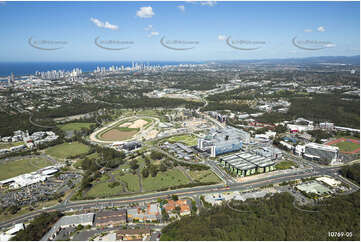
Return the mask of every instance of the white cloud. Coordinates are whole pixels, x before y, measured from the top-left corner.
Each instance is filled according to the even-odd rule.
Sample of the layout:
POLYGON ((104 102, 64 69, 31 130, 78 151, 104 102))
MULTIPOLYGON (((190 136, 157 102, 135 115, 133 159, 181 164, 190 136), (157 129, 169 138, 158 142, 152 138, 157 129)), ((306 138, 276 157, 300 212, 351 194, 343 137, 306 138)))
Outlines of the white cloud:
POLYGON ((91 17, 90 19, 95 25, 99 27, 103 27, 104 25, 101 21, 95 18, 93 18, 91 17))
POLYGON ((202 0, 201 5, 206 5, 212 7, 215 5, 216 5, 216 1, 212 0, 213 1, 203 1, 202 0))
POLYGON ((153 31, 149 33, 148 36, 150 38, 153 36, 157 36, 161 33, 154 31, 153 31))
POLYGON ((179 9, 183 12, 185 11, 185 6, 184 5, 181 5, 177 6, 178 8, 179 9))
POLYGON ((223 35, 218 35, 218 40, 224 40, 228 37, 227 36, 223 35))
POLYGON ((185 0, 185 2, 195 4, 199 4, 203 6, 207 6, 214 7, 212 6, 216 5, 216 1, 215 0, 207 1, 203 1, 189 0, 185 0))
POLYGON ((113 30, 117 30, 118 28, 118 26, 116 25, 110 24, 107 20, 104 24, 101 20, 91 17, 90 20, 92 22, 98 27, 100 28, 104 28, 113 30))
POLYGON ((118 26, 117 25, 113 25, 108 22, 105 22, 104 28, 115 30, 119 29, 118 28, 118 26))
POLYGON ((324 26, 321 26, 317 28, 317 31, 321 32, 325 32, 326 31, 324 26))
POLYGON ((310 29, 304 29, 304 32, 312 32, 314 30, 310 29))
POLYGON ((147 31, 148 31, 152 30, 153 26, 152 25, 148 25, 145 29, 147 31))
POLYGON ((154 15, 155 15, 151 6, 147 6, 149 7, 139 7, 141 8, 137 11, 136 16, 140 17, 141 18, 150 18, 154 15))
POLYGON ((144 28, 147 33, 148 31, 148 35, 146 35, 150 38, 154 36, 158 36, 160 33, 154 30, 153 26, 152 25, 148 25, 148 26, 144 28))
POLYGON ((336 47, 336 44, 331 43, 329 44, 324 45, 324 47, 329 48, 336 47))

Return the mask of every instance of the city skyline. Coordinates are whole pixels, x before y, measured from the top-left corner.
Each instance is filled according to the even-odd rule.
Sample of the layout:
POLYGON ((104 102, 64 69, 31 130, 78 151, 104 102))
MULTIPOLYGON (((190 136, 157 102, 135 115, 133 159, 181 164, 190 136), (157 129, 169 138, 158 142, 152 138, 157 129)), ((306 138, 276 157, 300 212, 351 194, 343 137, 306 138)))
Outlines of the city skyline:
POLYGON ((6 2, 0 5, 0 18, 1 22, 10 21, 12 25, 5 25, 0 31, 3 37, 0 49, 0 58, 4 61, 12 62, 73 61, 127 61, 131 60, 144 61, 195 61, 247 59, 298 58, 321 56, 350 56, 359 55, 359 2, 265 2, 187 2, 32 2, 6 2))

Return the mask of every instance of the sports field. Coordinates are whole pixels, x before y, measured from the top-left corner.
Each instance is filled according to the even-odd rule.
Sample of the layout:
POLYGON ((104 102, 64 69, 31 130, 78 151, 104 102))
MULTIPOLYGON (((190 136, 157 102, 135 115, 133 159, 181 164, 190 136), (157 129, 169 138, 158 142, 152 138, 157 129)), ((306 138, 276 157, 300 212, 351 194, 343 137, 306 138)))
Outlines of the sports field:
POLYGON ((195 146, 197 143, 197 137, 196 137, 192 135, 180 135, 178 136, 174 136, 167 139, 169 142, 173 143, 177 142, 182 143, 189 146, 195 146))
POLYGON ((9 161, 2 160, 0 163, 0 180, 4 180, 10 178, 23 174, 32 172, 44 167, 52 165, 50 161, 43 157, 28 157, 30 158, 26 158, 15 160, 7 160, 9 161))
POLYGON ((45 150, 45 153, 51 156, 58 158, 64 159, 68 157, 75 156, 87 153, 88 152, 90 148, 88 146, 78 142, 73 142, 69 143, 65 143, 51 147, 50 147, 45 150))
POLYGON ((153 177, 149 175, 147 178, 143 178, 143 191, 147 192, 150 191, 155 191, 159 189, 166 188, 172 186, 187 184, 189 183, 189 179, 181 172, 177 169, 171 169, 164 172, 158 172, 156 177, 153 177))
POLYGON ((91 124, 92 125, 96 123, 85 123, 73 122, 75 123, 71 123, 60 125, 58 125, 59 128, 64 131, 71 131, 73 130, 78 131, 82 129, 80 128, 90 128, 91 124))
POLYGON ((331 141, 326 144, 328 145, 337 146, 340 150, 340 152, 348 154, 355 154, 360 152, 360 141, 358 140, 344 137, 331 141))

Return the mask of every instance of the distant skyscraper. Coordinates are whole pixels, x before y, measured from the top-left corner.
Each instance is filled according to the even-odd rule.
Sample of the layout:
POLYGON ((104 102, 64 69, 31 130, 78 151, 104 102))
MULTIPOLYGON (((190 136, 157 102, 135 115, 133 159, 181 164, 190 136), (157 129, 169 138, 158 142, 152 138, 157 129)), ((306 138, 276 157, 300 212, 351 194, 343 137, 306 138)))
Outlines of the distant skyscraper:
POLYGON ((14 85, 15 79, 14 75, 12 72, 10 76, 8 76, 8 84, 9 86, 14 85))

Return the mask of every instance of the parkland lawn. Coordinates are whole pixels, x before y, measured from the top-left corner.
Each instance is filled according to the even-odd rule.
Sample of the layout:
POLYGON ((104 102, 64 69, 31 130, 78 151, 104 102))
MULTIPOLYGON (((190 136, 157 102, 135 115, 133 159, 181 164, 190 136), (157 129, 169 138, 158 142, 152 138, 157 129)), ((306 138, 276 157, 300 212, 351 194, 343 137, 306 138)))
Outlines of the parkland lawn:
POLYGON ((26 158, 15 160, 7 160, 9 161, 2 160, 0 163, 0 180, 4 180, 10 178, 23 174, 32 172, 44 167, 52 165, 50 161, 45 158, 41 157, 35 157, 33 158, 26 158))
POLYGON ((81 155, 82 154, 86 154, 90 149, 90 147, 81 143, 77 142, 72 142, 70 143, 65 143, 50 147, 45 150, 45 153, 53 157, 64 159, 68 157, 81 155))
POLYGON ((77 122, 73 123, 69 123, 61 125, 58 125, 59 128, 64 131, 70 131, 74 130, 75 131, 79 131, 83 128, 88 128, 86 129, 90 128, 91 124, 92 125, 96 123, 82 123, 77 122))

